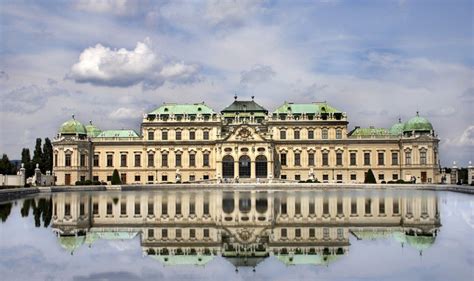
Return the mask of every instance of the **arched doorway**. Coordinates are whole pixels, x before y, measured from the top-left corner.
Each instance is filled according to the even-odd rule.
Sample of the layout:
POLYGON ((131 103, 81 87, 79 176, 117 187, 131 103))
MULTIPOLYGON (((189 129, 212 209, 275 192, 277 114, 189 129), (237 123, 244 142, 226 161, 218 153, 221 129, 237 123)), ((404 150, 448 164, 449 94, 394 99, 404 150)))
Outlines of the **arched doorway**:
POLYGON ((255 167, 256 171, 256 177, 259 178, 266 178, 267 176, 268 171, 267 170, 267 158, 263 155, 258 155, 256 158, 256 163, 255 167))
POLYGON ((251 161, 249 156, 245 155, 244 155, 239 158, 239 178, 250 178, 251 174, 251 161))
POLYGON ((227 155, 223 157, 222 162, 222 174, 223 178, 234 178, 234 159, 231 155, 227 155))

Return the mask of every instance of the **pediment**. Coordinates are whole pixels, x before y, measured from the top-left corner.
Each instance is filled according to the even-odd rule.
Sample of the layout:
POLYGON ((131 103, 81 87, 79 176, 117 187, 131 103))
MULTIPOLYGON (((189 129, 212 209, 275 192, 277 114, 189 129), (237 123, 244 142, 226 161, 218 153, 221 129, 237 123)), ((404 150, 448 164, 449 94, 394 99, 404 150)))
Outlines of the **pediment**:
POLYGON ((242 125, 234 128, 232 132, 223 139, 224 140, 228 142, 263 142, 267 141, 266 138, 261 135, 258 131, 257 127, 254 126, 242 125))

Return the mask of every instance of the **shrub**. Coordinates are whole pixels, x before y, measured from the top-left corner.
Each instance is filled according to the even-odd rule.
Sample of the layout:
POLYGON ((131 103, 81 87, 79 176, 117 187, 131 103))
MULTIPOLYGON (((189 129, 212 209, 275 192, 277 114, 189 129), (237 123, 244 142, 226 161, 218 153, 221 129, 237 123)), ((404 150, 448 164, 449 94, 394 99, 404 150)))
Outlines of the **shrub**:
POLYGON ((364 183, 369 184, 375 184, 377 183, 373 172, 370 168, 367 173, 365 178, 364 183))
POLYGON ((113 173, 112 178, 111 184, 114 185, 119 185, 121 184, 121 180, 117 169, 114 169, 113 173))

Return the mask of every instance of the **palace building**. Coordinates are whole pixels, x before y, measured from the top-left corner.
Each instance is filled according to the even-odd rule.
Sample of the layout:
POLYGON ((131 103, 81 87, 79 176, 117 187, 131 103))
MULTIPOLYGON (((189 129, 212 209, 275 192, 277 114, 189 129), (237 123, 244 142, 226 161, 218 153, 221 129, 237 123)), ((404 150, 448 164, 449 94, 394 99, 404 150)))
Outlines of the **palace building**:
POLYGON ((305 104, 286 102, 271 112, 252 100, 242 101, 235 98, 234 102, 218 113, 204 103, 186 104, 165 103, 153 111, 144 115, 139 134, 133 130, 101 130, 91 122, 86 126, 74 118, 62 124, 54 141, 54 173, 57 185, 71 185, 78 181, 98 181, 110 183, 115 169, 119 172, 123 184, 150 184, 176 182, 216 181, 221 182, 316 181, 326 183, 363 183, 367 172, 371 168, 378 183, 398 180, 413 181, 417 183, 436 183, 440 181, 438 139, 431 123, 418 114, 405 122, 398 121, 391 128, 357 127, 348 129, 348 115, 325 102, 317 102, 305 104))

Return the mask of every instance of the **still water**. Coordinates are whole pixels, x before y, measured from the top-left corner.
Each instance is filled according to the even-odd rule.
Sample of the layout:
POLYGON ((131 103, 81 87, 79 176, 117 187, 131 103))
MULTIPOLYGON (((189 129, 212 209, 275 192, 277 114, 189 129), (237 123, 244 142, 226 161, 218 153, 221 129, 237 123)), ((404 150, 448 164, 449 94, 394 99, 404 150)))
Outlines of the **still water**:
POLYGON ((0 275, 3 280, 276 280, 474 280, 474 196, 456 193, 423 191, 362 191, 222 191, 186 190, 181 191, 128 192, 116 193, 58 193, 4 203, 0 204, 0 275))

